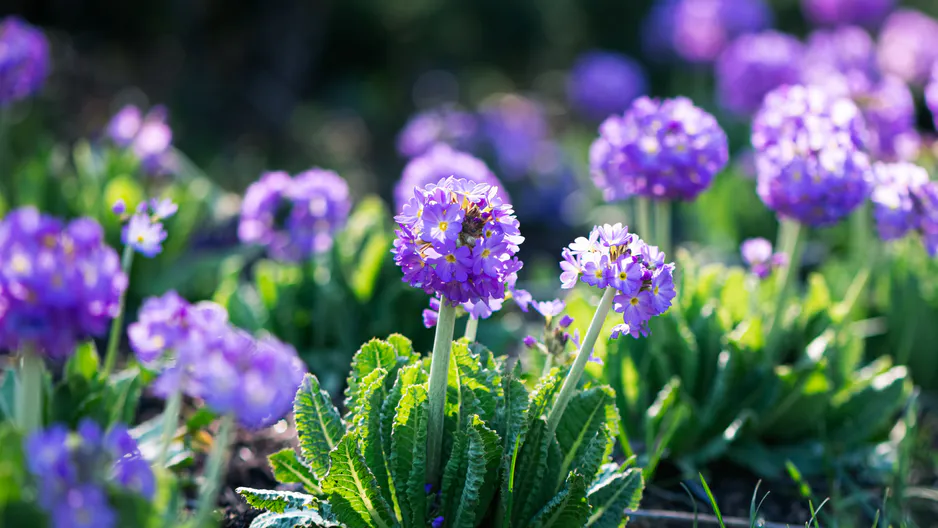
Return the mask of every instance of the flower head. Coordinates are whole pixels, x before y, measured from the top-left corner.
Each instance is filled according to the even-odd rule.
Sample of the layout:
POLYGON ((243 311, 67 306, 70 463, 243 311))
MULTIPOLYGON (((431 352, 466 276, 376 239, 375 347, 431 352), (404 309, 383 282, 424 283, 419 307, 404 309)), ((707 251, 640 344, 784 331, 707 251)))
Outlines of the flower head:
POLYGON ((167 122, 167 112, 163 106, 155 106, 143 116, 141 109, 133 105, 126 105, 112 117, 105 130, 107 137, 118 147, 130 149, 138 160, 144 172, 152 176, 159 176, 172 173, 176 170, 176 161, 172 148, 172 131, 167 122))
POLYGON ((742 116, 750 116, 758 110, 766 94, 779 86, 797 83, 800 76, 803 45, 794 37, 771 29, 760 33, 742 35, 732 42, 721 54, 716 64, 716 85, 720 104, 732 113, 742 116))
POLYGON ((921 85, 927 82, 933 66, 938 60, 938 21, 921 12, 911 9, 898 9, 887 18, 879 35, 877 53, 878 61, 884 72, 895 75, 906 82, 921 85))
POLYGON ((411 117, 399 134, 397 140, 397 150, 400 155, 409 158, 415 157, 423 154, 438 143, 444 143, 460 149, 468 149, 474 141, 477 131, 477 122, 475 116, 466 112, 451 107, 444 107, 419 113, 411 117))
POLYGON ((938 203, 935 199, 937 195, 938 184, 931 182, 925 169, 910 163, 897 163, 893 164, 877 163, 874 167, 875 182, 871 197, 878 233, 883 240, 895 240, 903 237, 912 232, 919 232, 923 237, 927 248, 931 254, 935 254, 934 238, 937 233, 935 222, 938 218, 938 203))
POLYGON ((578 280, 597 288, 613 287, 616 291, 613 308, 623 316, 623 325, 614 335, 629 334, 635 337, 647 334, 647 323, 652 317, 663 314, 669 309, 675 296, 673 273, 674 264, 664 264, 664 255, 655 247, 650 247, 620 224, 612 225, 595 226, 588 238, 580 237, 563 250, 561 283, 564 289, 574 288, 578 280), (580 272, 575 271, 576 266, 580 266, 580 272))
POLYGON ((480 183, 485 183, 499 188, 499 195, 504 202, 510 202, 508 195, 497 178, 483 161, 469 154, 456 150, 445 144, 440 143, 430 147, 423 153, 411 159, 405 167, 400 180, 394 188, 394 197, 397 210, 401 210, 404 205, 413 197, 415 188, 423 188, 428 184, 435 183, 446 177, 451 176, 480 183))
POLYGON ((636 61, 618 53, 607 51, 590 51, 578 57, 569 74, 567 82, 567 94, 571 103, 576 109, 589 118, 599 120, 611 114, 624 112, 633 99, 646 92, 647 83, 643 69, 636 61))
POLYGON ((938 128, 938 62, 936 62, 931 75, 930 81, 925 90, 925 97, 926 103, 932 115, 936 128, 938 128))
POLYGON ((825 25, 842 25, 855 24, 867 27, 873 27, 878 25, 894 7, 896 0, 802 0, 802 8, 810 21, 816 24, 825 25))
POLYGON ((550 138, 550 127, 543 105, 536 100, 516 94, 498 94, 486 99, 481 105, 482 132, 490 147, 494 152, 500 174, 507 179, 517 179, 533 171, 544 158, 555 157, 554 145, 550 138))
POLYGON ((561 314, 565 307, 565 302, 559 299, 555 299, 550 301, 533 302, 532 305, 536 311, 546 318, 554 317, 561 314))
POLYGON ((506 282, 522 265, 514 256, 522 239, 511 206, 502 202, 498 195, 498 189, 487 184, 450 177, 414 190, 414 195, 395 219, 399 225, 393 251, 396 263, 403 269, 404 281, 433 295, 439 295, 452 305, 504 298, 506 282))
POLYGON ((16 16, 9 16, 0 21, 0 107, 26 98, 39 91, 44 84, 49 72, 49 44, 43 33, 16 16))
POLYGON ((787 256, 783 253, 773 253, 773 246, 767 239, 759 237, 745 240, 740 247, 740 251, 743 259, 750 268, 754 275, 762 279, 768 277, 774 268, 787 264, 787 256))
POLYGON ((107 330, 109 321, 118 313, 120 296, 127 285, 127 277, 122 271, 117 253, 105 244, 103 230, 97 222, 87 218, 76 219, 67 225, 55 218, 41 214, 35 208, 28 207, 11 211, 0 223, 0 349, 17 350, 30 346, 51 358, 60 359, 70 355, 78 342, 90 336, 100 335, 107 330))
POLYGON ((122 242, 126 245, 133 247, 136 251, 148 257, 153 257, 162 252, 162 243, 165 239, 167 234, 163 227, 162 223, 153 220, 150 215, 138 213, 132 216, 127 223, 122 232, 122 242))
POLYGON ((717 173, 725 167, 729 157, 727 137, 713 116, 695 106, 689 99, 681 97, 660 101, 641 96, 623 116, 611 116, 601 124, 599 138, 594 141, 590 149, 590 163, 593 180, 603 192, 607 201, 620 200, 636 195, 662 199, 678 199, 691 200, 708 187, 717 173))
POLYGON ((821 88, 796 85, 782 87, 768 94, 764 104, 753 124, 752 143, 755 150, 758 175, 757 192, 765 204, 780 215, 814 226, 830 225, 837 222, 862 203, 868 195, 871 175, 869 158, 862 151, 866 138, 866 128, 859 110, 849 99, 829 97, 821 88))
POLYGON ((287 261, 301 261, 332 248, 334 234, 345 225, 351 208, 348 186, 345 181, 332 171, 320 169, 311 169, 292 178, 285 172, 270 172, 263 174, 259 180, 249 186, 244 198, 238 232, 241 242, 265 245, 274 258, 287 261))

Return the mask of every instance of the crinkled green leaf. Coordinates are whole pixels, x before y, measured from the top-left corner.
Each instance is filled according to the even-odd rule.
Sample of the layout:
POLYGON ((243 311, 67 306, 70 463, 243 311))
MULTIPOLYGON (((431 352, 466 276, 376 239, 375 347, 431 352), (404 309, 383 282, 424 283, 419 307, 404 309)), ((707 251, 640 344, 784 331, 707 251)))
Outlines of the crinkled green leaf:
POLYGON ((358 430, 362 440, 362 451, 367 464, 375 476, 380 491, 386 502, 397 510, 396 506, 398 502, 394 486, 390 479, 389 460, 389 450, 385 450, 381 435, 382 419, 381 411, 383 402, 387 399, 387 392, 385 388, 385 379, 387 372, 383 369, 379 368, 363 380, 364 388, 361 394, 361 407, 358 415, 359 419, 358 430))
POLYGON ((503 394, 497 414, 499 436, 504 439, 501 466, 502 481, 500 485, 501 495, 499 503, 501 516, 510 520, 513 510, 515 466, 528 425, 527 412, 529 401, 529 395, 525 386, 520 379, 520 365, 516 363, 516 367, 512 373, 503 375, 503 394))
POLYGON ((604 428, 610 415, 615 412, 614 405, 614 395, 609 387, 595 387, 577 393, 571 399, 558 424, 555 432, 563 457, 553 492, 558 492, 565 482, 570 471, 578 468, 575 464, 587 451, 591 442, 600 430, 604 428))
POLYGON ((399 491, 399 504, 402 515, 403 526, 425 526, 427 505, 424 487, 426 476, 426 455, 428 412, 429 414, 427 388, 423 385, 413 385, 406 388, 403 395, 395 409, 391 438, 390 465, 392 480, 399 491))
POLYGON ((587 479, 575 471, 566 479, 566 483, 561 491, 550 500, 537 514, 528 526, 532 528, 554 528, 581 527, 588 520, 590 513, 590 504, 587 500, 587 479))
POLYGON ((283 483, 295 483, 302 484, 305 490, 310 493, 317 494, 321 494, 322 492, 318 484, 318 480, 310 468, 303 464, 299 459, 296 452, 292 447, 288 447, 269 456, 268 460, 271 470, 278 482, 283 483))
POLYGON ((397 352, 394 346, 385 341, 373 339, 361 347, 353 358, 348 379, 348 385, 345 393, 346 397, 346 406, 353 415, 353 410, 358 404, 363 379, 376 369, 381 368, 390 374, 392 380, 399 366, 397 352))
POLYGON ((400 334, 391 334, 387 339, 387 341, 395 350, 398 357, 408 358, 415 355, 415 352, 413 346, 412 341, 406 337, 400 334))
POLYGON ((323 482, 323 491, 328 494, 333 513, 340 522, 351 528, 367 527, 388 528, 396 525, 388 504, 381 495, 374 475, 368 467, 359 448, 359 437, 353 432, 349 432, 341 439, 336 447, 330 454, 331 464, 328 475, 323 482))
POLYGON ((454 432, 452 444, 443 472, 441 488, 441 501, 443 505, 443 518, 453 518, 465 484, 464 478, 469 464, 468 455, 470 427, 473 417, 479 414, 480 406, 474 393, 467 385, 462 385, 455 407, 457 413, 448 417, 454 432))
POLYGON ((484 421, 488 422, 494 419, 497 399, 501 396, 500 376, 497 371, 484 368, 479 355, 471 351, 467 342, 460 340, 453 342, 451 350, 451 357, 448 381, 448 396, 458 397, 459 388, 465 386, 472 390, 479 402, 480 408, 480 415, 484 421))
POLYGON ((560 389, 562 380, 561 375, 561 370, 555 367, 544 377, 539 382, 531 394, 528 413, 529 420, 535 420, 543 416, 545 416, 555 396, 560 389))
POLYGON ((282 513, 267 512, 255 518, 249 528, 325 528, 342 527, 343 525, 334 521, 327 519, 318 512, 311 510, 293 511, 282 513))
POLYGON ((283 513, 288 510, 298 510, 307 509, 317 501, 313 496, 289 491, 263 490, 244 487, 240 487, 235 490, 239 493, 251 507, 276 513, 283 513))
POLYGON ((307 374, 297 393, 294 403, 294 409, 298 438, 303 461, 313 472, 319 480, 323 480, 329 469, 331 452, 345 433, 346 428, 338 411, 333 404, 328 393, 320 387, 318 379, 313 375, 307 374))
POLYGON ((637 468, 621 469, 617 468, 614 472, 607 472, 591 485, 588 496, 591 507, 591 514, 585 526, 600 528, 617 528, 624 525, 628 520, 624 510, 638 508, 642 495, 644 484, 641 470, 637 468))
POLYGON ((555 474, 560 467, 549 468, 550 458, 560 459, 559 448, 554 436, 549 434, 546 418, 538 418, 530 425, 525 437, 515 466, 513 500, 512 525, 522 526, 538 511, 545 505, 541 501, 545 490, 552 491, 554 481, 550 479, 548 475, 555 474))
POLYGON ((501 452, 500 440, 497 434, 486 426, 478 415, 474 415, 468 427, 468 448, 466 452, 466 471, 462 479, 461 496, 449 526, 456 528, 473 528, 485 513, 494 494, 496 484, 495 480, 501 452))

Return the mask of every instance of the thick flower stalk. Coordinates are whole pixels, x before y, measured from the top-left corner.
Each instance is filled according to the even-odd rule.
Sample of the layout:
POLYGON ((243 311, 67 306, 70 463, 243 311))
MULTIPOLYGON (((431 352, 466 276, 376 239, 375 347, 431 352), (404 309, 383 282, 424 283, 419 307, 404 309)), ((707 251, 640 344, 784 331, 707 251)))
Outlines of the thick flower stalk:
POLYGON ((788 84, 796 84, 800 78, 804 47, 798 39, 787 34, 772 30, 759 33, 743 35, 731 43, 720 56, 716 64, 716 89, 719 101, 723 108, 741 117, 751 116, 759 109, 766 94, 780 86, 788 84))
POLYGON ((897 0, 802 0, 802 8, 809 20, 815 24, 836 26, 857 24, 866 27, 874 27, 879 25, 895 6, 897 0))
POLYGON ((585 53, 577 58, 568 75, 567 84, 567 96, 572 106, 584 116, 598 121, 611 114, 624 112, 635 98, 647 92, 647 79, 641 65, 629 57, 615 52, 598 50, 585 53))
POLYGON ((412 197, 395 218, 399 226, 393 249, 395 261, 402 269, 405 282, 441 299, 437 321, 429 382, 429 406, 427 479, 429 483, 436 484, 441 468, 443 425, 449 359, 457 306, 466 303, 491 303, 505 298, 505 284, 523 265, 515 256, 523 239, 511 206, 500 199, 496 186, 449 177, 415 190, 412 197))
POLYGON ((682 97, 660 101, 640 96, 623 116, 611 116, 602 123, 599 129, 600 134, 590 147, 590 164, 593 181, 602 190, 607 201, 621 200, 635 196, 657 199, 672 199, 692 200, 710 185, 715 175, 724 168, 728 161, 728 145, 726 135, 713 116, 694 105, 689 99, 682 97))
POLYGON ((0 21, 0 106, 5 106, 28 97, 36 93, 43 87, 49 72, 49 45, 45 36, 41 31, 15 16, 9 16, 0 21))
POLYGON ((413 197, 415 188, 423 188, 429 184, 436 183, 449 176, 490 185, 499 189, 498 193, 503 202, 510 203, 510 198, 500 182, 483 161, 467 153, 456 150, 446 144, 440 143, 429 148, 422 154, 411 159, 404 168, 401 177, 394 190, 394 195, 396 210, 400 211, 407 202, 413 197))
POLYGON ((674 263, 665 263, 665 255, 654 246, 649 246, 622 224, 595 226, 588 238, 580 237, 562 251, 563 259, 560 264, 562 289, 571 289, 580 281, 604 291, 603 296, 583 340, 579 351, 548 418, 549 427, 555 428, 581 377, 610 308, 622 316, 622 322, 613 329, 613 338, 627 334, 635 338, 648 335, 648 323, 652 317, 663 314, 669 309, 676 294, 673 281, 674 263))
POLYGON ((931 256, 938 256, 938 182, 930 181, 927 171, 919 166, 909 163, 884 164, 880 162, 874 166, 875 184, 871 197, 873 205, 873 213, 880 238, 886 241, 900 239, 912 233, 918 233, 921 237, 926 249, 931 256))
POLYGON ((471 114, 453 107, 443 107, 422 112, 412 116, 398 135, 396 144, 398 153, 405 158, 411 158, 424 154, 437 143, 444 143, 460 150, 469 150, 477 140, 478 126, 477 118, 471 114))
POLYGON ((156 486, 154 474, 125 426, 118 424, 105 432, 93 421, 86 419, 80 423, 76 434, 71 434, 63 425, 54 425, 46 429, 33 432, 25 440, 26 458, 29 470, 39 485, 38 496, 40 505, 48 514, 53 528, 72 528, 77 527, 118 528, 118 507, 108 495, 108 488, 117 487, 148 500, 153 498, 156 486))
POLYGON ((241 242, 249 244, 257 244, 266 247, 271 256, 279 260, 297 262, 325 253, 332 247, 335 233, 345 225, 351 208, 348 184, 333 171, 315 168, 292 177, 284 172, 270 172, 263 174, 259 180, 248 187, 243 202, 238 232, 241 242))
POLYGON ((115 146, 129 150, 137 158, 144 173, 151 176, 160 176, 176 173, 177 163, 172 145, 173 133, 167 122, 168 118, 166 108, 162 106, 154 106, 144 115, 138 106, 126 105, 112 117, 105 130, 106 135, 115 146))

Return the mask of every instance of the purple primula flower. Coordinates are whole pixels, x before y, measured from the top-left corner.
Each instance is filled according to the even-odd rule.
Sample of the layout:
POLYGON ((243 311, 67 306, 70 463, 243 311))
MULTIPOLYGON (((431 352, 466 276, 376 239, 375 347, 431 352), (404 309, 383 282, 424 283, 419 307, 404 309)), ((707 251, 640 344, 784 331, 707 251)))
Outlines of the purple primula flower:
POLYGON ((667 59, 676 56, 689 62, 708 63, 716 59, 727 45, 740 35, 757 32, 772 26, 773 20, 771 7, 763 0, 659 0, 654 4, 649 18, 643 26, 643 48, 647 54, 659 60, 667 59))
POLYGON ((769 94, 753 125, 752 144, 757 153, 758 182, 757 191, 763 202, 781 216, 814 226, 832 225, 850 213, 868 197, 871 178, 870 160, 862 150, 866 140, 866 128, 859 110, 849 99, 831 97, 819 87, 783 86, 769 94))
POLYGON ((106 128, 106 134, 114 144, 120 147, 125 148, 130 146, 139 131, 143 121, 143 117, 140 109, 133 105, 127 105, 117 112, 111 119, 106 128))
POLYGON ((265 246, 271 255, 278 260, 297 262, 328 251, 332 246, 335 233, 345 225, 351 208, 348 185, 342 178, 332 171, 314 168, 292 178, 285 172, 270 172, 263 174, 259 180, 248 187, 243 201, 238 231, 241 242, 265 246))
POLYGON ((573 107, 590 119, 600 120, 611 114, 623 112, 635 98, 645 93, 647 89, 645 74, 640 64, 625 55, 608 51, 590 51, 579 56, 570 71, 567 82, 567 95, 573 107))
POLYGON ((452 305, 504 299, 507 281, 521 268, 521 262, 514 257, 522 240, 511 206, 502 202, 497 195, 497 189, 485 184, 450 177, 416 190, 404 212, 395 218, 399 225, 393 251, 396 263, 402 268, 405 282, 425 290, 428 294, 439 295, 452 305), (448 225, 444 231, 439 223, 450 218, 455 225, 448 225))
POLYGON ((144 173, 153 176, 162 176, 176 171, 176 161, 172 146, 173 133, 167 122, 167 113, 165 107, 155 106, 144 116, 138 107, 128 104, 114 115, 105 129, 105 134, 113 144, 121 148, 130 149, 138 160, 144 173))
POLYGON ((643 286, 646 266, 644 260, 638 261, 631 259, 625 258, 617 261, 614 267, 611 269, 612 275, 611 285, 621 292, 629 294, 636 292, 643 286))
POLYGON ((788 265, 788 257, 783 253, 773 253, 773 245, 765 238, 758 237, 745 240, 740 246, 740 250, 743 260, 750 268, 753 274, 762 279, 767 278, 774 269, 788 265))
POLYGON ((123 228, 122 233, 122 242, 147 257, 151 258, 162 252, 162 242, 166 239, 167 234, 163 227, 162 223, 155 221, 150 215, 138 213, 130 217, 127 223, 123 228))
POLYGON ((659 199, 675 199, 692 200, 710 185, 715 175, 724 168, 729 159, 727 137, 713 116, 695 106, 689 99, 682 97, 660 101, 641 96, 623 116, 611 116, 602 123, 599 136, 590 147, 590 164, 593 181, 602 190, 607 201, 623 200, 636 195, 659 199))
POLYGON ((565 302, 559 299, 555 299, 551 301, 533 302, 532 305, 536 311, 546 318, 550 318, 558 315, 565 309, 565 302))
POLYGON ((567 328, 574 322, 574 318, 568 315, 564 315, 557 323, 558 328, 565 329, 567 328))
POLYGON ((153 198, 150 202, 150 209, 153 215, 157 218, 163 220, 167 219, 174 215, 178 210, 178 205, 168 198, 160 199, 153 198))
POLYGON ((569 289, 574 287, 584 272, 580 259, 578 254, 565 247, 562 253, 563 261, 559 262, 562 272, 560 276, 561 282, 562 289, 569 289))
MULTIPOLYGON (((411 117, 398 136, 397 141, 397 149, 399 154, 407 158, 412 158, 423 154, 439 143, 444 143, 459 149, 469 149, 475 141, 478 127, 475 116, 471 114, 454 108, 445 107, 420 113, 411 117)), ((438 181, 442 176, 433 180, 438 181)))
POLYGON ((933 66, 938 60, 938 21, 923 13, 912 9, 898 9, 887 18, 879 35, 877 53, 878 61, 884 72, 895 75, 908 83, 923 85, 927 82, 933 66))
POLYGON ((35 208, 25 207, 13 211, 0 221, 0 349, 15 351, 28 346, 51 359, 62 359, 70 355, 78 342, 106 331, 111 320, 118 312, 120 296, 127 286, 127 276, 122 272, 118 254, 104 243, 104 231, 98 223, 88 218, 77 219, 66 225, 58 219, 41 214, 35 208))
POLYGON ((537 344, 537 339, 530 335, 528 335, 524 337, 522 341, 524 345, 528 348, 534 348, 537 344))
POLYGON ((120 216, 124 214, 127 210, 125 201, 123 199, 119 199, 113 204, 112 209, 113 213, 120 216))
POLYGON ((494 153, 501 175, 508 179, 517 179, 535 170, 543 158, 555 155, 555 146, 550 137, 550 129, 545 110, 541 104, 533 99, 516 94, 498 94, 490 97, 481 104, 482 131, 489 146, 494 153))
POLYGON ((50 53, 48 41, 41 31, 15 16, 9 16, 0 21, 0 106, 5 106, 28 97, 38 92, 43 87, 49 72, 50 53))
POLYGON ((116 526, 117 516, 109 504, 104 490, 100 486, 88 484, 69 488, 59 499, 51 511, 53 528, 111 528, 116 526))
POLYGON ((403 170, 400 181, 396 185, 394 191, 394 197, 397 210, 400 211, 414 195, 415 188, 424 188, 427 184, 436 183, 441 179, 450 176, 498 187, 498 194, 504 203, 511 201, 502 184, 483 161, 467 153, 456 150, 445 144, 437 144, 432 146, 424 153, 411 159, 403 170))
POLYGON ((521 289, 509 289, 512 299, 517 305, 521 311, 526 313, 530 304, 533 302, 533 297, 527 290, 521 289))
POLYGON ((879 25, 895 6, 896 0, 802 0, 802 7, 808 19, 818 25, 846 25, 855 24, 867 27, 874 27, 879 25))
POLYGON ((582 280, 589 285, 602 289, 607 286, 613 271, 611 267, 608 255, 590 254, 584 254, 585 264, 583 268, 583 273, 582 280))
POLYGON ((778 87, 787 84, 794 84, 799 81, 803 51, 803 45, 793 36, 772 30, 760 33, 743 35, 731 43, 723 52, 718 59, 715 70, 718 99, 723 108, 739 116, 749 117, 759 109, 766 94, 778 87))
POLYGON ((871 198, 874 216, 880 237, 887 241, 901 238, 912 232, 917 232, 922 236, 923 242, 930 255, 935 256, 938 251, 938 183, 930 181, 928 174, 923 168, 909 163, 885 164, 879 163, 874 166, 875 183, 871 198))

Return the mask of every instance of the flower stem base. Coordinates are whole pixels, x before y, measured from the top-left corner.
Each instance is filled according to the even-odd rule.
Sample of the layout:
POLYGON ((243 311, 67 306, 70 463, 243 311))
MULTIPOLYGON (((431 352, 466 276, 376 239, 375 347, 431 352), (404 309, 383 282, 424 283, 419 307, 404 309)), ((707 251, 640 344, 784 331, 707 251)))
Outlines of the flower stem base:
POLYGON ((428 394, 429 408, 427 439, 427 482, 436 487, 441 470, 446 397, 448 381, 449 366, 456 315, 456 308, 450 305, 449 301, 444 298, 441 302, 436 329, 430 369, 428 394))

